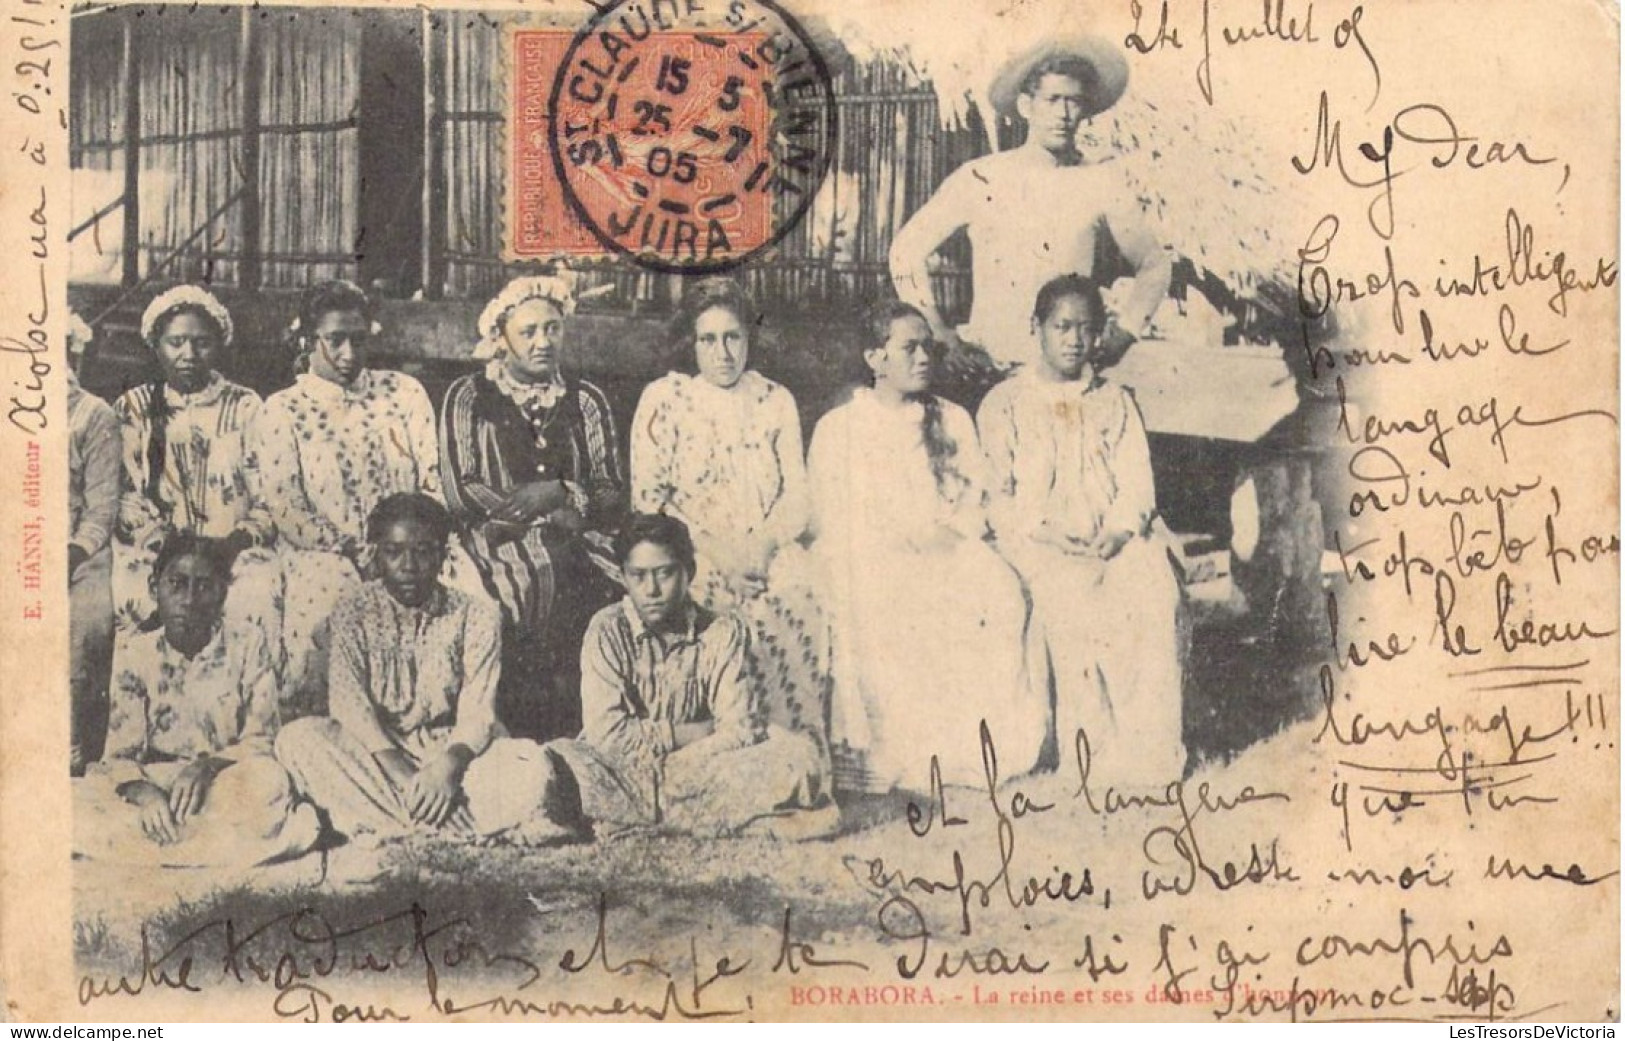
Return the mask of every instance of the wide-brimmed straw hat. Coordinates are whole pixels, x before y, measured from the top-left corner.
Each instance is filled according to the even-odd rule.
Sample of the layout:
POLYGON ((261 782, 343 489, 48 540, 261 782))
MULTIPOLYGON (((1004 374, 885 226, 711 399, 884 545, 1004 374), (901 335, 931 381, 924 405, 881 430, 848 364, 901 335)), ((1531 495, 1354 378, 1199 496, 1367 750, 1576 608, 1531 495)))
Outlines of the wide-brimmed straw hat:
POLYGON ((1030 72, 1041 63, 1054 58, 1069 58, 1082 62, 1094 71, 1084 84, 1084 110, 1081 118, 1088 118, 1108 110, 1120 99, 1126 88, 1129 76, 1128 64, 1121 50, 1105 39, 1093 35, 1051 38, 1009 60, 995 76, 989 90, 989 99, 996 112, 1009 116, 1016 115, 1016 101, 1030 72))

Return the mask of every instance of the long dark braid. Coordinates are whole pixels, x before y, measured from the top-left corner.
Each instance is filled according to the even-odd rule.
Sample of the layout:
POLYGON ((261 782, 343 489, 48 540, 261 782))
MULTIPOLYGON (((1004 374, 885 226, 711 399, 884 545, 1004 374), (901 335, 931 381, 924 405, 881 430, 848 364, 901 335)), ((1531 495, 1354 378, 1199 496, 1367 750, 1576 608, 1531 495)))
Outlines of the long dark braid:
POLYGON ((163 500, 162 493, 162 479, 167 457, 167 425, 173 413, 167 401, 165 380, 161 377, 148 384, 149 395, 146 407, 146 414, 150 427, 146 448, 147 473, 143 491, 146 498, 155 505, 166 523, 171 520, 173 505, 163 500))
POLYGON ((940 399, 930 393, 918 396, 924 408, 923 439, 933 477, 940 495, 951 501, 962 492, 968 481, 954 464, 958 449, 957 442, 947 433, 943 419, 943 408, 940 399))
POLYGON ((585 419, 578 395, 580 389, 576 379, 565 377, 561 372, 558 377, 565 389, 564 395, 553 413, 553 422, 562 422, 570 440, 572 461, 578 472, 585 472, 587 477, 584 483, 588 489, 589 499, 593 498, 595 488, 591 479, 592 468, 590 447, 587 442, 585 419))
MULTIPOLYGON (((957 443, 946 431, 941 400, 929 392, 909 396, 922 404, 924 411, 922 435, 930 466, 939 494, 950 501, 956 498, 969 482, 954 464, 958 449, 957 443)), ((888 298, 871 306, 864 315, 868 344, 883 345, 890 335, 893 322, 900 318, 910 317, 926 321, 925 314, 912 305, 888 298)))

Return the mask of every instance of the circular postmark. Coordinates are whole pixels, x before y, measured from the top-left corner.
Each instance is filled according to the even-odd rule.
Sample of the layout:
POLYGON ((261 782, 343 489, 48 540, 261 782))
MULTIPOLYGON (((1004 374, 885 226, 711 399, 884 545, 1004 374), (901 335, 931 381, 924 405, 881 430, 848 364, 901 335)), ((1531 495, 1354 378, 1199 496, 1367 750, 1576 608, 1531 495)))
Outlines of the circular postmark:
POLYGON ((828 65, 799 23, 772 0, 618 0, 601 8, 572 39, 553 81, 548 104, 548 148, 568 208, 605 248, 654 271, 684 274, 716 273, 734 268, 776 244, 797 225, 812 204, 836 151, 837 113, 828 65))

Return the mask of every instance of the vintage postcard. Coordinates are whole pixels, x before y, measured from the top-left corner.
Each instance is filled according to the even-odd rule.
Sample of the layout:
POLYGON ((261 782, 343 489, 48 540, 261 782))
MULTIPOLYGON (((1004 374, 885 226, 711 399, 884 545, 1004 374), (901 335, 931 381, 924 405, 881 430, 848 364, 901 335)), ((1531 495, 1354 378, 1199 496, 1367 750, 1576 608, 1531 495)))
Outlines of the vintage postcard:
POLYGON ((1606 1, 1308 0, 575 0, 352 5, 7 1, 0 10, 0 745, 0 994, 7 1019, 64 1021, 1045 1020, 1605 1022, 1619 1019, 1619 7, 1606 1))

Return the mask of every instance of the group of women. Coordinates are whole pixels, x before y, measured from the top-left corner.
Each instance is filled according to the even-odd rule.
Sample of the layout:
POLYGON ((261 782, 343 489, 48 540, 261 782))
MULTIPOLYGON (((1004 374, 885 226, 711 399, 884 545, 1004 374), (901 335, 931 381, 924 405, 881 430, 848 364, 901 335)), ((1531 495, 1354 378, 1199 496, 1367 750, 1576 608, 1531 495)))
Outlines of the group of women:
MULTIPOLYGON (((605 393, 573 372, 568 341, 575 300, 568 274, 515 279, 481 313, 473 356, 484 364, 451 384, 439 413, 411 376, 367 366, 378 323, 366 293, 346 281, 309 289, 291 331, 298 348, 294 383, 264 400, 218 373, 235 331, 228 311, 205 289, 184 285, 153 300, 141 328, 161 375, 105 406, 74 388, 72 507, 76 769, 101 759, 82 786, 81 852, 153 848, 163 862, 267 859, 308 849, 323 829, 386 831, 385 824, 550 837, 579 809, 567 762, 545 742, 582 735, 582 641, 623 595, 625 552, 611 542, 630 517, 659 515, 681 523, 697 607, 739 626, 740 679, 757 734, 792 732, 806 738, 841 790, 925 791, 934 783, 978 785, 1074 757, 1096 785, 1166 782, 1183 768, 1179 581, 1156 516, 1145 433, 1131 396, 1098 374, 1106 315, 1097 287, 1073 275, 1045 285, 1033 310, 1043 361, 993 390, 975 423, 965 410, 930 393, 936 352, 925 317, 904 303, 879 306, 861 335, 871 382, 820 419, 807 454, 795 400, 748 365, 762 319, 736 282, 709 278, 690 287, 674 323, 679 363, 644 389, 624 444, 605 393), (298 742, 273 741, 278 729, 306 717, 298 742), (95 710, 101 688, 110 698, 104 743, 95 710), (323 804, 316 790, 344 790, 344 808, 323 804), (98 683, 98 663, 111 645, 111 683, 98 683), (446 531, 423 508, 443 503, 446 531)), ((659 712, 638 700, 627 679, 629 712, 659 712)))

